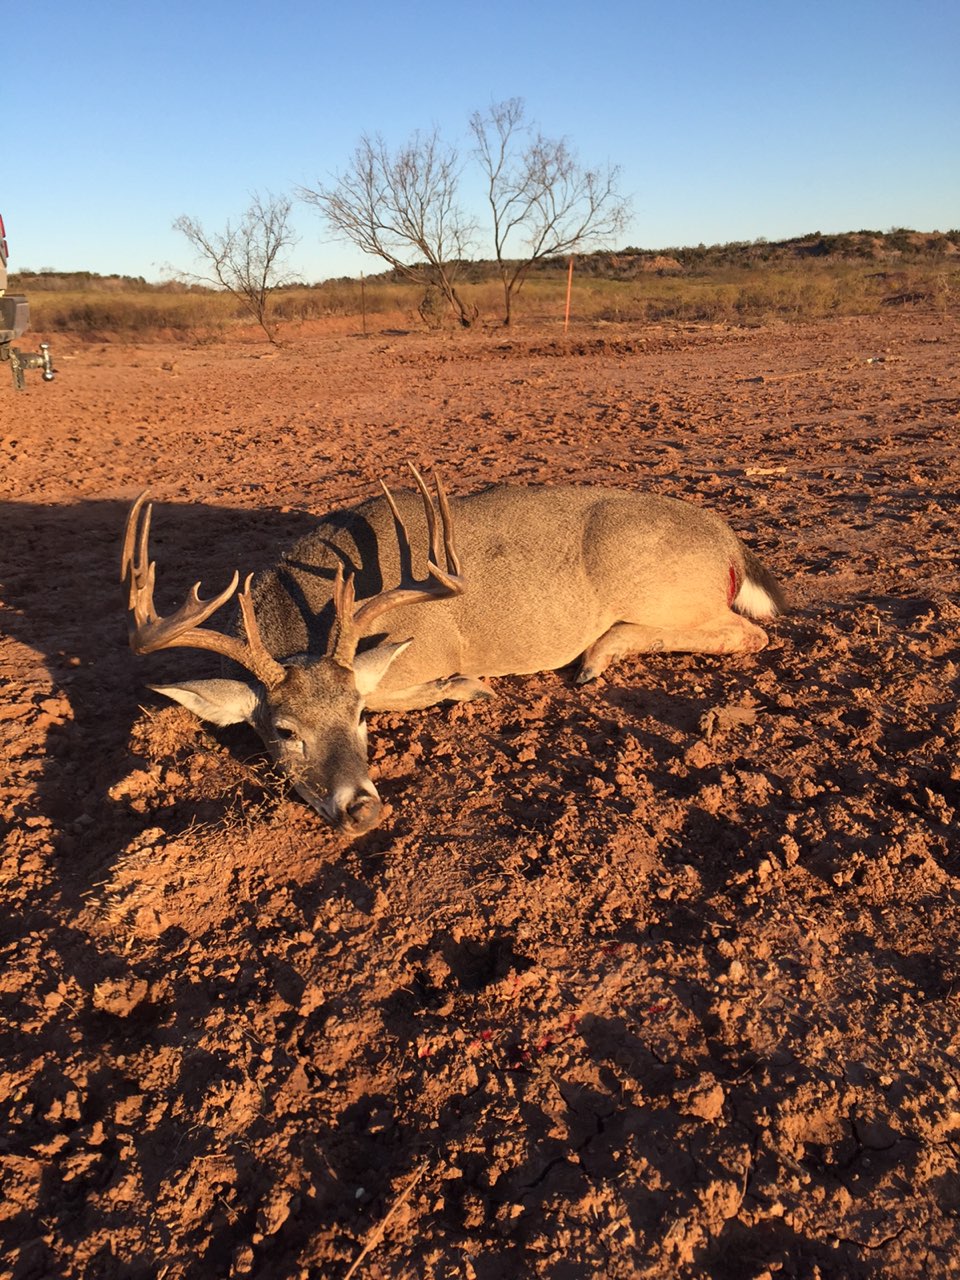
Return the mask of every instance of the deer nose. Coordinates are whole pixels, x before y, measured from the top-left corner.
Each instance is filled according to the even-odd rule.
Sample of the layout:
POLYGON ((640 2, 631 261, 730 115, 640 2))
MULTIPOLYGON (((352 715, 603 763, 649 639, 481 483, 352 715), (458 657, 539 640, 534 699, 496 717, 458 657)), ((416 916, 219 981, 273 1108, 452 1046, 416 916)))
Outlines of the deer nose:
POLYGON ((339 825, 344 834, 357 835, 369 830, 378 824, 383 806, 378 796, 360 791, 344 808, 340 817, 339 825))

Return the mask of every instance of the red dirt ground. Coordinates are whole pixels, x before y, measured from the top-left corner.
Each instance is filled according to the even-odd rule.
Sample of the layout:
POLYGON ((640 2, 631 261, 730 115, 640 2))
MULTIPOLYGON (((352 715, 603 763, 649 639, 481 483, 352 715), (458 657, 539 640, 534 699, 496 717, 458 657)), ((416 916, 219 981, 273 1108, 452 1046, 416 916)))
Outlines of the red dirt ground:
POLYGON ((960 765, 959 321, 916 313, 793 327, 526 329, 449 335, 304 331, 278 354, 254 343, 59 349, 59 381, 0 391, 2 914, 0 925, 0 1277, 132 1280, 419 1278, 930 1278, 960 1274, 960 765), (263 567, 318 514, 370 495, 380 474, 399 482, 408 457, 464 492, 498 479, 639 486, 705 503, 722 512, 786 584, 795 606, 759 656, 631 658, 583 690, 564 672, 499 681, 497 702, 370 718, 372 773, 389 808, 379 829, 347 845, 269 777, 257 740, 245 730, 210 731, 146 690, 147 682, 217 670, 216 658, 188 651, 138 659, 127 650, 117 546, 128 501, 149 481, 164 610, 201 574, 208 593, 238 569, 263 567))

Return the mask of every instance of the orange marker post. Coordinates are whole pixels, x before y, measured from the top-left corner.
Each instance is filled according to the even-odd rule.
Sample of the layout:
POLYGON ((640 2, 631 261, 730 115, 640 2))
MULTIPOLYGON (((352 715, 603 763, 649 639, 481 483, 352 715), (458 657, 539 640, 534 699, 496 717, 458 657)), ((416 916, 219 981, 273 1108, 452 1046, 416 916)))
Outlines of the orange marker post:
POLYGON ((572 254, 569 260, 568 277, 565 311, 564 331, 565 335, 568 332, 570 312, 574 258, 572 254))

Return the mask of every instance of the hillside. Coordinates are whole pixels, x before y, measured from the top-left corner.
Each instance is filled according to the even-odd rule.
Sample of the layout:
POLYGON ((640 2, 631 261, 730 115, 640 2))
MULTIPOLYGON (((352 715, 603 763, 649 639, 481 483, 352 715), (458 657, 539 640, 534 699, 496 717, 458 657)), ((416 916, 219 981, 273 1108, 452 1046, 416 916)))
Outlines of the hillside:
MULTIPOLYGON (((887 232, 865 230, 826 235, 818 231, 783 241, 758 240, 658 249, 631 247, 577 255, 577 273, 601 279, 628 280, 652 274, 667 275, 693 274, 731 268, 754 268, 795 264, 807 260, 866 261, 881 264, 956 262, 960 249, 960 230, 921 232, 897 228, 887 232)), ((136 290, 178 294, 217 292, 202 285, 175 280, 152 283, 141 277, 100 274, 85 270, 44 269, 10 274, 10 291, 56 291, 63 290, 120 293, 136 290)), ((478 284, 494 277, 498 268, 493 260, 479 259, 461 263, 461 278, 478 284)), ((566 269, 567 258, 545 258, 534 267, 536 274, 552 274, 566 269)), ((367 282, 404 283, 404 277, 396 269, 366 276, 367 282)))
MULTIPOLYGON (((955 259, 960 250, 960 231, 938 232, 920 232, 904 229, 886 232, 865 230, 825 235, 819 231, 782 241, 756 240, 713 245, 649 250, 630 247, 616 252, 602 251, 578 257, 578 270, 606 278, 618 279, 631 278, 650 272, 690 273, 725 268, 743 268, 797 264, 806 260, 869 261, 879 264, 928 263, 955 259)), ((555 259, 544 262, 544 267, 557 268, 561 263, 555 259)))
MULTIPOLYGON (((866 230, 833 234, 813 233, 781 241, 755 240, 720 244, 648 249, 630 246, 619 250, 601 250, 576 256, 578 274, 602 279, 628 280, 650 275, 692 275, 722 270, 798 265, 806 261, 871 262, 881 265, 955 263, 960 252, 960 230, 921 232, 905 229, 897 229, 886 232, 866 230)), ((460 264, 462 279, 480 283, 497 274, 496 261, 481 259, 460 264)), ((566 269, 567 257, 541 259, 532 269, 530 274, 549 275, 566 269)), ((404 277, 392 269, 369 279, 398 282, 404 277)))

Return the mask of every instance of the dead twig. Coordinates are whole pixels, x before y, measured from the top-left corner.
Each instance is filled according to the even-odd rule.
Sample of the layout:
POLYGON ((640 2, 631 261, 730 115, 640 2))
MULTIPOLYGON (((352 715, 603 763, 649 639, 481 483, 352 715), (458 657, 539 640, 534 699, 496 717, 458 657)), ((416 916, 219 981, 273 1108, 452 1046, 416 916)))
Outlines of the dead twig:
POLYGON ((390 1223, 427 1171, 428 1164, 426 1160, 410 1178, 381 1221, 370 1233, 361 1251, 346 1274, 345 1280, 351 1280, 364 1260, 381 1242, 390 1223))

